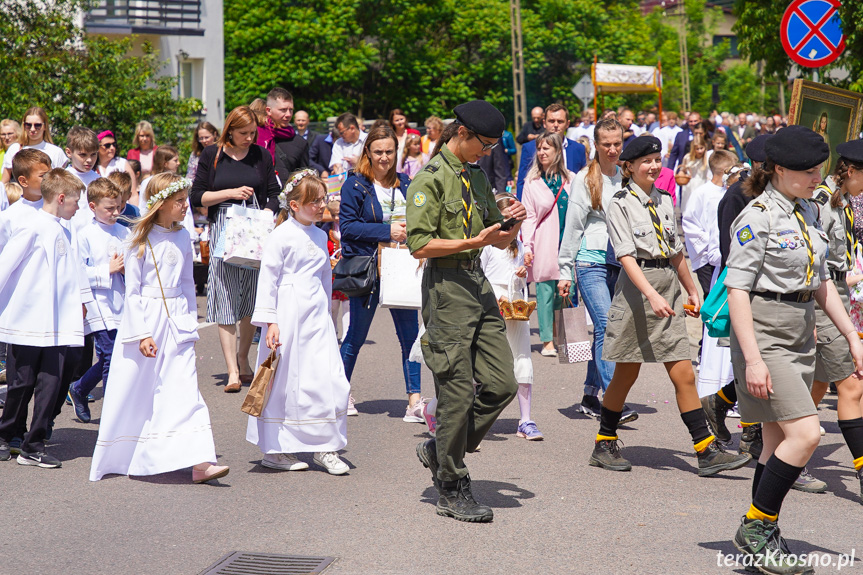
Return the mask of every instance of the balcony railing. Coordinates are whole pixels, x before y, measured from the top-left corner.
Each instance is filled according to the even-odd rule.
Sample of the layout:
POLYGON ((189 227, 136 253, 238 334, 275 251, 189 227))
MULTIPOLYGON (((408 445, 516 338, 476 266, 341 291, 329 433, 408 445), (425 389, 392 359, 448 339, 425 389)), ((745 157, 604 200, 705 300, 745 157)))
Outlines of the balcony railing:
POLYGON ((95 32, 174 35, 203 35, 204 31, 201 27, 201 0, 100 0, 86 15, 85 21, 88 31, 95 32))

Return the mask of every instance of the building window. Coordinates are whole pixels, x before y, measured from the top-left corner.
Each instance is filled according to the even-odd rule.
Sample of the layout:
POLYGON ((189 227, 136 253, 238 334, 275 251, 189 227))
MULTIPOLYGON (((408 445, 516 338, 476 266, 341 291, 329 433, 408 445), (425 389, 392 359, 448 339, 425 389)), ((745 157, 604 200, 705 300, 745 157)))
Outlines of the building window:
POLYGON ((178 80, 178 88, 179 96, 183 98, 195 98, 204 102, 204 83, 203 79, 204 59, 185 59, 179 61, 178 80))
POLYGON ((729 43, 730 48, 729 57, 732 58, 739 58, 738 40, 736 35, 713 35, 713 46, 717 46, 723 42, 727 40, 729 43))

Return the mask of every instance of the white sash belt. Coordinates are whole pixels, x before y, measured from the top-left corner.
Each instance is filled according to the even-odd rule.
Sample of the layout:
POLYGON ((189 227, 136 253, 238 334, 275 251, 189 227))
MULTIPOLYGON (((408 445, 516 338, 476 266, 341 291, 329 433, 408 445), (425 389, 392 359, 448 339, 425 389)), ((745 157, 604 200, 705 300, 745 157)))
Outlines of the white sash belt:
MULTIPOLYGON (((162 299, 162 290, 157 286, 141 286, 141 293, 142 297, 157 299, 162 299)), ((179 285, 175 287, 164 287, 164 297, 167 299, 182 297, 182 289, 179 285)))

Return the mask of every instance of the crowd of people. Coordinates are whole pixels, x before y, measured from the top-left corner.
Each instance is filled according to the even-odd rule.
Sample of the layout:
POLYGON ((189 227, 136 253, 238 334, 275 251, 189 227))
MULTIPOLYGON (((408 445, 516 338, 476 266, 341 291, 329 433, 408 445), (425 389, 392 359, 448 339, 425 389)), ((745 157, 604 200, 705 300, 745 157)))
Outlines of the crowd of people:
POLYGON ((313 461, 334 476, 350 471, 337 453, 347 445, 346 417, 358 415, 351 376, 381 299, 380 249, 403 246, 424 266, 420 309, 390 309, 401 354, 406 393, 405 422, 427 424, 432 437, 416 447, 440 495, 436 513, 465 521, 490 522, 494 513, 474 499, 465 461, 509 402, 517 398, 520 412, 516 435, 533 442, 544 438, 531 414, 533 371, 528 323, 501 316, 502 302, 535 288, 541 357, 557 357, 555 311, 581 305, 593 323, 592 352, 578 409, 600 423, 588 464, 617 472, 632 469, 619 445, 618 426, 640 417, 625 401, 644 363, 664 364, 703 477, 756 463, 750 507, 733 541, 740 551, 772 562, 774 573, 802 573, 779 536, 778 513, 789 489, 820 493, 828 487, 805 468, 821 437, 816 409, 831 384, 837 392, 839 424, 863 489, 863 346, 860 342, 863 265, 863 139, 829 148, 822 125, 786 126, 782 118, 739 114, 661 113, 587 109, 574 125, 562 103, 537 108, 514 139, 499 111, 482 99, 457 106, 450 124, 432 115, 419 133, 399 108, 367 129, 353 113, 339 115, 330 134, 315 133, 287 90, 275 87, 265 97, 230 111, 221 130, 207 121, 195 126, 185 177, 176 147, 157 143, 152 125, 141 120, 124 159, 110 127, 72 127, 62 149, 52 143, 49 115, 40 107, 26 109, 21 122, 0 120, 3 192, 0 199, 0 348, 8 388, 0 423, 0 459, 49 469, 62 466, 45 448, 65 402, 81 422, 90 423, 91 393, 102 380, 105 392, 90 480, 109 474, 149 475, 191 467, 193 482, 212 482, 230 471, 217 463, 208 410, 199 391, 194 349, 198 323, 193 262, 207 266, 205 321, 217 323, 229 394, 252 382, 256 367, 278 353, 272 392, 260 416, 249 416, 246 439, 260 449, 265 467, 292 471, 309 468, 297 454, 313 453, 313 461), (203 241, 217 251, 239 206, 264 213, 258 220, 275 226, 264 244, 258 267, 233 265, 217 255, 204 259, 203 241), (703 301, 723 296, 731 329, 719 334, 706 324, 695 371, 684 317, 697 317, 703 301), (423 398, 420 372, 423 361, 434 375, 435 398, 423 398), (725 420, 738 412, 743 430, 736 453, 725 420), (254 367, 248 356, 260 337, 254 367))

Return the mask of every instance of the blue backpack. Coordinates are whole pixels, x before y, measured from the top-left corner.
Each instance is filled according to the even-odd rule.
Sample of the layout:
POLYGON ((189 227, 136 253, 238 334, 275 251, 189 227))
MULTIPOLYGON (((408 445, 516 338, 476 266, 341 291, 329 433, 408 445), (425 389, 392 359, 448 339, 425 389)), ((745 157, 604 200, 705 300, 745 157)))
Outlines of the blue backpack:
POLYGON ((707 329, 708 335, 715 338, 726 337, 730 336, 730 315, 727 302, 728 294, 724 281, 727 270, 727 266, 720 274, 700 310, 700 316, 707 329))

